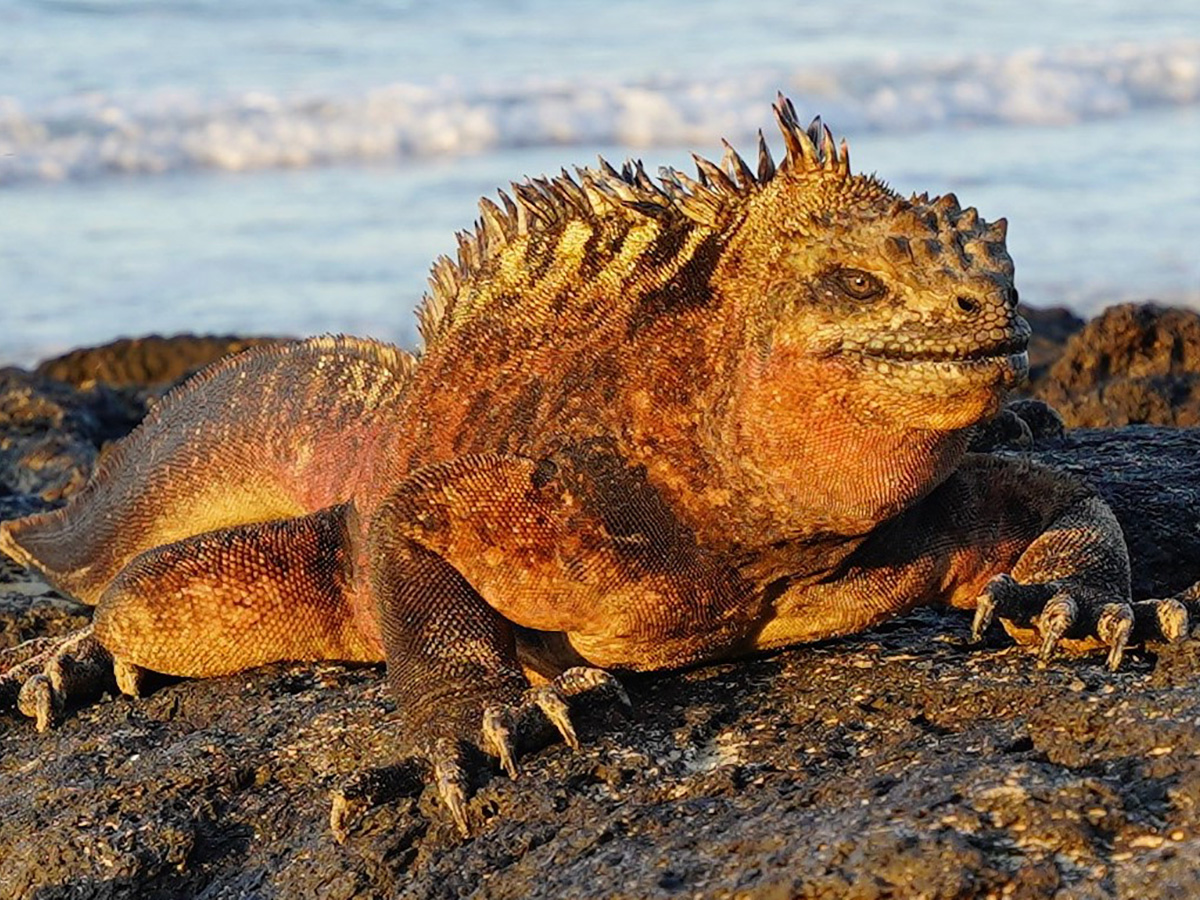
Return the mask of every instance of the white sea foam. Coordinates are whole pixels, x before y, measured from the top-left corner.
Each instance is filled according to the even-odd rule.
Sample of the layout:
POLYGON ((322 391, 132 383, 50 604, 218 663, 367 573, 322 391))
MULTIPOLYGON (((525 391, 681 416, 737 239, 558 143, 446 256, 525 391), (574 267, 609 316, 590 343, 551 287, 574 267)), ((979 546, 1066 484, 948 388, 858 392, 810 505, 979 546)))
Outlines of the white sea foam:
POLYGON ((287 97, 254 92, 213 100, 182 92, 156 92, 133 98, 99 94, 75 95, 27 109, 14 98, 0 96, 0 185, 32 180, 85 179, 111 174, 147 174, 196 169, 247 170, 398 160, 542 145, 703 146, 724 135, 742 141, 763 122, 763 103, 779 87, 792 96, 802 113, 820 112, 842 132, 909 130, 975 124, 1055 124, 1118 116, 1157 107, 1200 105, 1200 40, 1015 52, 1005 55, 917 61, 895 58, 855 66, 762 70, 715 82, 665 77, 637 84, 533 81, 505 89, 481 89, 455 83, 433 87, 394 83, 354 95, 287 97))

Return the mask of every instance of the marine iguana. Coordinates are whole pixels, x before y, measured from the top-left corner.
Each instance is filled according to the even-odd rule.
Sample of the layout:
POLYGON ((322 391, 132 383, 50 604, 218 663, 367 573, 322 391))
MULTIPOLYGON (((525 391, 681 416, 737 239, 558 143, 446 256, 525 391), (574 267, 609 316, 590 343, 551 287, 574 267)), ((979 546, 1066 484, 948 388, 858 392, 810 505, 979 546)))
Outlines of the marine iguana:
POLYGON ((574 745, 568 697, 594 688, 620 689, 609 673, 685 666, 851 633, 928 602, 975 610, 975 636, 995 618, 1046 659, 1058 645, 1104 649, 1116 669, 1129 640, 1185 634, 1188 610, 1176 600, 1130 601, 1127 547, 1110 509, 1075 479, 1030 464, 966 452, 972 428, 997 413, 1006 391, 1026 375, 1029 326, 1019 315, 1003 218, 989 225, 953 196, 902 198, 875 177, 851 173, 847 149, 817 120, 806 129, 782 95, 774 108, 787 151, 777 168, 761 134, 754 170, 728 144, 721 165, 696 157, 697 178, 666 169, 656 184, 636 162, 514 184, 459 241, 457 260, 439 259, 419 316, 424 345, 419 358, 375 341, 332 336, 248 351, 214 365, 169 394, 65 508, 3 524, 0 549, 96 609, 92 626, 63 639, 27 643, 0 656, 0 705, 16 705, 45 728, 114 673, 121 691, 138 695, 147 671, 194 677, 223 675, 278 660, 384 661, 401 708, 399 729, 425 761, 458 829, 467 834, 467 758, 482 750, 515 776, 517 733, 543 715, 574 745))

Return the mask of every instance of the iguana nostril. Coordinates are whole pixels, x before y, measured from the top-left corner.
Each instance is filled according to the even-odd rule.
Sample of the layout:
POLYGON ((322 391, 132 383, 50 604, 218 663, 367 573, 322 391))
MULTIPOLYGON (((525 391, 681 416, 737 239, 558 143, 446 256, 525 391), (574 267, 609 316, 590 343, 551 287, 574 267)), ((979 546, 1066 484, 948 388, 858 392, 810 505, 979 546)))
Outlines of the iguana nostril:
POLYGON ((963 312, 969 314, 973 314, 979 311, 980 307, 980 302, 970 297, 962 296, 957 296, 957 302, 958 308, 963 312))

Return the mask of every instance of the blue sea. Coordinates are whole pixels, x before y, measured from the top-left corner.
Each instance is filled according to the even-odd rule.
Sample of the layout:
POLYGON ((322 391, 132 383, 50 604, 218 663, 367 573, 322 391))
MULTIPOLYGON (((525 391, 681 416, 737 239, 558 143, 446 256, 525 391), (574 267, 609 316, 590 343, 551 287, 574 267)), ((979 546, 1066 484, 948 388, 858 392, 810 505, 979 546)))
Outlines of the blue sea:
POLYGON ((1035 304, 1065 304, 1086 315, 1119 300, 1153 298, 1200 307, 1200 4, 1192 0, 1009 0, 940 0, 906 3, 757 0, 752 3, 529 0, 326 0, 3 0, 0 4, 0 364, 26 364, 68 348, 153 332, 288 334, 352 332, 415 344, 414 316, 431 260, 454 249, 454 231, 472 226, 477 199, 507 182, 605 158, 686 167, 691 150, 719 157, 721 136, 750 152, 757 128, 773 131, 770 103, 779 89, 791 96, 803 117, 819 114, 851 147, 854 168, 878 173, 902 192, 954 192, 988 218, 1006 216, 1022 297, 1035 304))

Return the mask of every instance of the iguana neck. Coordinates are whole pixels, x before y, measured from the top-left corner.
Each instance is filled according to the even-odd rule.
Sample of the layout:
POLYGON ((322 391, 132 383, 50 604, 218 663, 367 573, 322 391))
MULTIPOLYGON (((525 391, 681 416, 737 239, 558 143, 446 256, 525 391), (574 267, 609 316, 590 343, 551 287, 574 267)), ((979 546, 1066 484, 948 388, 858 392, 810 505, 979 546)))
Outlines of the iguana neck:
POLYGON ((709 531, 734 554, 752 553, 787 543, 804 543, 838 537, 842 546, 855 537, 865 535, 936 488, 954 471, 967 450, 969 431, 892 431, 831 421, 790 437, 771 433, 765 428, 748 427, 712 455, 709 473, 716 476, 709 488, 690 491, 679 477, 669 449, 646 463, 651 480, 672 489, 680 508, 689 510, 689 522, 703 541, 709 531))

